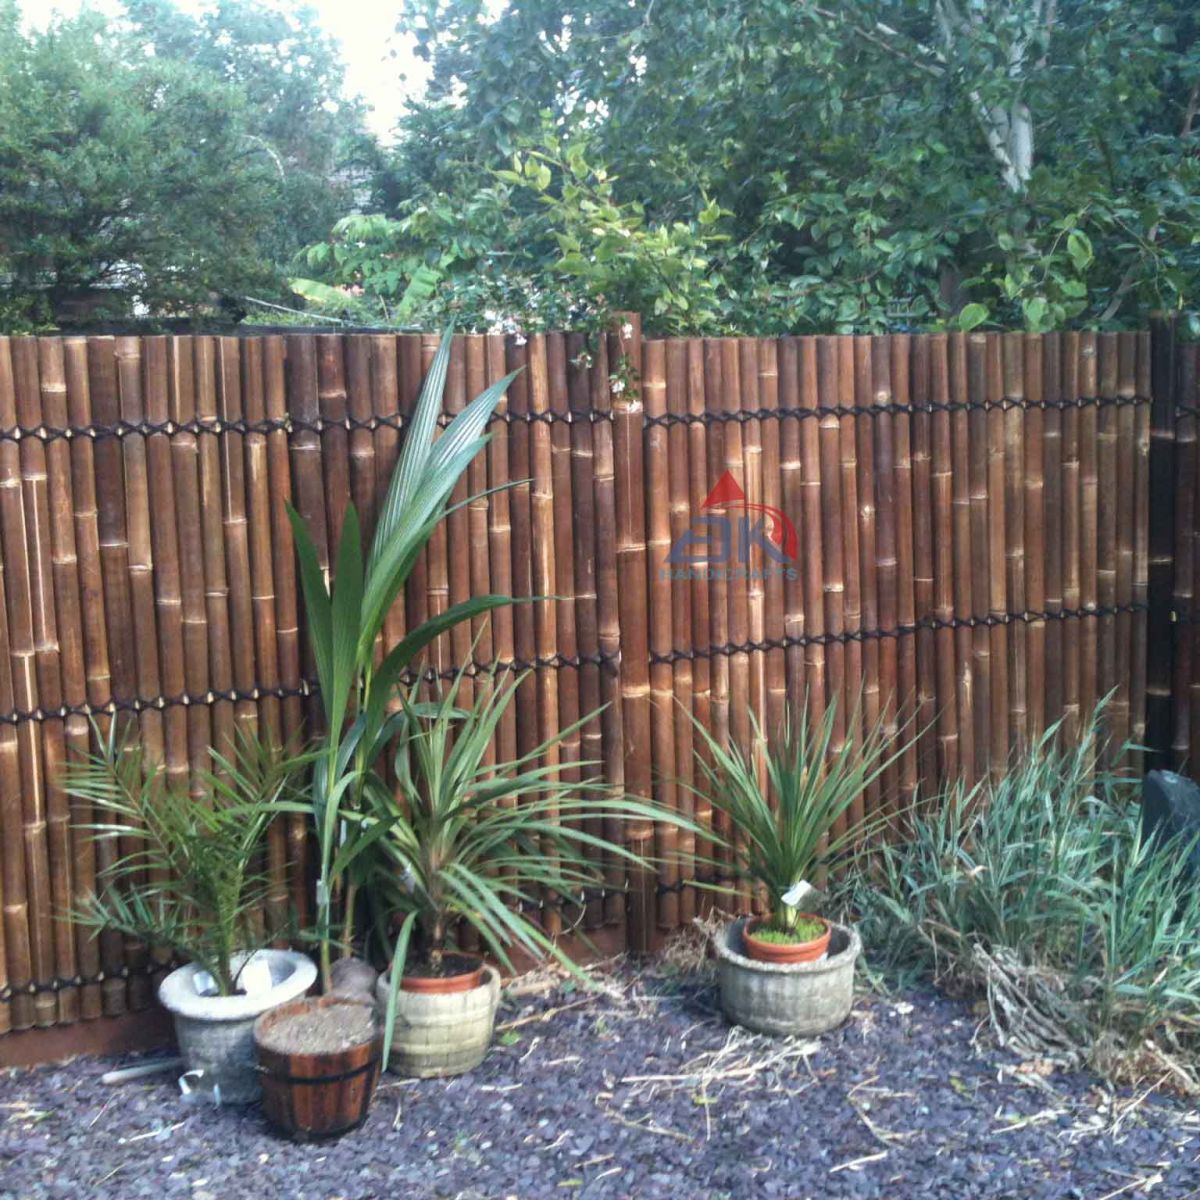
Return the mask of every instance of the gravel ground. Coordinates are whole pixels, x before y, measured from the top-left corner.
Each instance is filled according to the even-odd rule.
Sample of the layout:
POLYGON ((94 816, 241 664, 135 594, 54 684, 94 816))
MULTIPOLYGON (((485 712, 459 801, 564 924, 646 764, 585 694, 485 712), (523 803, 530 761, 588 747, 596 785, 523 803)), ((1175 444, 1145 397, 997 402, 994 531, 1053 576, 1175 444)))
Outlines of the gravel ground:
POLYGON ((66 1066, 0 1074, 0 1198, 68 1197, 313 1198, 437 1198, 764 1197, 990 1197, 1033 1198, 1200 1197, 1200 1116, 1181 1103, 1103 1088, 1094 1077, 1041 1074, 977 1038, 977 1020, 965 1005, 923 992, 889 1000, 863 995, 844 1027, 813 1042, 771 1041, 732 1030, 717 1017, 710 987, 617 966, 606 975, 602 996, 526 980, 524 993, 506 1001, 495 1046, 478 1071, 453 1081, 402 1081, 386 1076, 366 1126, 336 1143, 295 1146, 272 1137, 257 1108, 241 1111, 185 1103, 168 1077, 111 1087, 99 1082, 113 1060, 80 1059, 66 1066))

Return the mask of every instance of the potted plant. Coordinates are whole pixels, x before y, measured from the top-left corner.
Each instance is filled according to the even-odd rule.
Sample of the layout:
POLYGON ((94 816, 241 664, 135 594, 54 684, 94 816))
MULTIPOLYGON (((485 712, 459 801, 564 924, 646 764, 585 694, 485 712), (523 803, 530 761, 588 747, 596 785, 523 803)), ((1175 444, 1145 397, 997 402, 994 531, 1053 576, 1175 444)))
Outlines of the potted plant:
POLYGON ((264 1080, 264 1107, 269 1118, 292 1137, 332 1137, 358 1125, 366 1116, 377 1078, 384 1044, 368 994, 358 1000, 333 995, 335 952, 348 959, 353 952, 361 870, 362 826, 353 819, 387 786, 377 769, 381 754, 396 733, 398 716, 393 710, 398 684, 424 647, 455 624, 511 601, 506 597, 486 594, 453 606, 413 630, 376 662, 376 651, 386 617, 436 525, 447 512, 451 494, 462 473, 486 443, 485 427, 513 376, 487 387, 436 437, 452 337, 444 335, 410 420, 404 445, 385 498, 369 552, 364 554, 359 519, 352 504, 345 515, 332 582, 328 585, 313 542, 299 515, 289 509, 298 555, 307 626, 324 709, 326 733, 315 750, 310 792, 305 803, 286 807, 311 814, 318 851, 315 939, 318 949, 323 996, 292 1005, 260 1022, 256 1034, 264 1080))
MULTIPOLYGON (((735 920, 717 939, 721 996, 725 1013, 737 1023, 762 1032, 811 1035, 836 1026, 850 1013, 854 964, 860 947, 857 934, 801 907, 814 890, 810 883, 840 854, 875 825, 871 818, 852 816, 853 803, 905 752, 906 744, 889 737, 880 722, 864 730, 860 739, 847 738, 835 744, 836 702, 814 723, 806 707, 787 714, 777 736, 770 742, 751 713, 757 755, 748 755, 735 745, 723 745, 697 722, 697 790, 729 821, 732 862, 710 864, 748 883, 767 903, 766 915, 735 920)), ((857 707, 846 716, 849 729, 863 724, 857 707)))
POLYGON ((296 764, 273 749, 241 735, 230 758, 213 751, 213 769, 200 775, 201 799, 171 787, 161 766, 148 764, 139 745, 122 745, 115 721, 104 737, 97 728, 100 751, 68 769, 64 782, 68 792, 90 805, 97 819, 91 827, 97 836, 134 847, 101 872, 98 890, 76 918, 95 929, 112 929, 190 960, 162 980, 158 998, 173 1015, 177 1041, 187 1072, 220 1103, 247 1103, 260 1095, 251 1032, 257 1016, 306 992, 316 976, 315 966, 305 955, 266 947, 272 936, 260 920, 268 882, 260 871, 264 836, 275 806, 293 782, 296 764))
POLYGON ((457 708, 461 673, 446 690, 424 701, 416 684, 403 699, 393 789, 374 789, 369 809, 359 818, 372 846, 371 892, 379 901, 382 934, 394 938, 390 974, 378 980, 378 997, 386 1012, 388 1068, 416 1077, 458 1074, 478 1065, 489 1047, 500 990, 497 969, 456 946, 455 929, 471 928, 496 962, 511 971, 514 947, 536 960, 552 957, 575 971, 567 954, 535 919, 546 905, 580 909, 587 890, 605 882, 597 859, 606 854, 645 867, 641 857, 591 832, 605 821, 666 820, 691 828, 691 824, 655 805, 617 794, 602 780, 565 781, 550 750, 585 724, 588 717, 511 762, 491 763, 487 754, 499 722, 517 692, 523 676, 483 693, 469 709, 457 708))

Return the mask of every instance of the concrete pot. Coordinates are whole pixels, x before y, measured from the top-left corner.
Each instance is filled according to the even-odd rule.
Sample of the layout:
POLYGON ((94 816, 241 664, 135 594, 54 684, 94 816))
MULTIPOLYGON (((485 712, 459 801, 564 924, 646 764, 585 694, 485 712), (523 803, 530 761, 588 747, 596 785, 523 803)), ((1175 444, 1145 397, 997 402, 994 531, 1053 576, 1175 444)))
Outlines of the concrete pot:
POLYGON ((752 1031, 775 1035, 813 1036, 834 1028, 846 1019, 852 1006, 854 967, 862 946, 855 929, 834 924, 827 956, 817 961, 788 964, 757 961, 745 956, 743 936, 746 918, 733 922, 716 941, 719 985, 722 1008, 729 1020, 752 1031))
MULTIPOLYGON (((256 1064, 253 1031, 255 1019, 264 1012, 304 995, 316 980, 316 965, 303 954, 284 950, 269 949, 256 951, 251 958, 268 964, 272 985, 249 993, 225 997, 198 994, 195 981, 202 968, 192 963, 178 969, 164 979, 158 993, 160 1002, 173 1016, 177 1041, 187 1072, 202 1072, 196 1079, 197 1087, 212 1093, 218 1103, 246 1104, 260 1098, 260 1082, 256 1064)), ((234 958, 235 969, 242 967, 244 955, 234 958)))
MULTIPOLYGON (((396 1016, 388 1069, 401 1075, 420 1078, 455 1075, 471 1070, 482 1061, 490 1044, 500 995, 500 979, 494 968, 485 965, 482 984, 469 990, 440 994, 398 990, 396 1016)), ((381 1012, 386 1012, 390 987, 389 979, 385 976, 378 981, 376 993, 381 1012)))

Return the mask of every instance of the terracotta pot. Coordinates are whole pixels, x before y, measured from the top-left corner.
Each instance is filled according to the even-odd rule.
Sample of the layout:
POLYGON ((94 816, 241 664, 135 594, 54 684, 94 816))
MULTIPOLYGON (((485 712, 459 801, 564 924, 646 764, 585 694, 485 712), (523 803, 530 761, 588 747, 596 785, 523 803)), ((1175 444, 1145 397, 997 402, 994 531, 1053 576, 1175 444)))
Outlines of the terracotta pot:
POLYGON ((767 942, 754 937, 755 931, 772 918, 755 918, 747 923, 743 932, 744 945, 750 958, 758 961, 785 964, 811 962, 819 959, 826 953, 831 935, 831 926, 829 922, 812 914, 802 913, 799 918, 821 922, 824 931, 817 937, 806 942, 786 943, 767 942))
POLYGON ((469 991, 480 986, 483 979, 484 967, 482 960, 469 956, 461 956, 474 963, 473 968, 454 974, 435 976, 427 976, 415 974, 402 976, 400 990, 429 995, 445 995, 469 991))
POLYGON ((286 1053, 271 1048, 264 1040, 274 1026, 313 1007, 351 1006, 375 1010, 362 1000, 335 995, 316 998, 299 1000, 266 1013, 256 1021, 254 1032, 261 1077, 263 1109, 270 1121, 286 1135, 300 1141, 334 1138, 355 1129, 366 1120, 381 1068, 383 1033, 381 1022, 375 1020, 373 1037, 342 1050, 317 1053, 286 1053))

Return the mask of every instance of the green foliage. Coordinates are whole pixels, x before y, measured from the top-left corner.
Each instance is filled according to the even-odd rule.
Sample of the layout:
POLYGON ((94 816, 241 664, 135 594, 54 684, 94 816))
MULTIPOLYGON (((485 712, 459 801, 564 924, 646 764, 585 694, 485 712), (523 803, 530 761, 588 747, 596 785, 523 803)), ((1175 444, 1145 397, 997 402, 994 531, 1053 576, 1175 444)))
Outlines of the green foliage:
POLYGON ((816 919, 801 917, 787 930, 759 926, 754 932, 755 939, 769 944, 792 945, 813 940, 819 937, 825 932, 826 926, 816 919))
MULTIPOLYGON (((356 866, 365 843, 350 836, 346 817, 389 790, 376 767, 398 726, 398 716, 388 710, 403 676, 427 645, 458 623, 512 601, 507 596, 483 595, 461 602, 414 628, 377 663, 375 650, 386 617, 434 529, 446 513, 452 491, 469 464, 486 444, 485 426, 514 376, 506 376, 471 401, 435 439, 453 339, 445 334, 422 389, 380 513, 369 553, 364 555, 358 515, 352 504, 346 511, 332 583, 328 584, 314 543, 298 513, 289 508, 299 562, 308 633, 314 655, 328 730, 317 753, 309 805, 319 843, 316 934, 320 943, 323 980, 328 987, 335 887, 346 871, 356 866)), ((347 926, 342 939, 348 949, 352 935, 353 893, 346 900, 347 926)))
POLYGON ((213 769, 200 774, 201 798, 171 787, 162 767, 148 763, 139 741, 120 742, 114 721, 106 738, 96 730, 100 751, 68 769, 64 785, 68 793, 90 807, 95 821, 88 825, 98 839, 134 846, 101 871, 98 891, 73 919, 87 927, 113 930, 195 961, 212 975, 222 996, 236 992, 235 954, 263 946, 279 932, 265 930, 261 911, 270 883, 261 870, 264 837, 272 815, 292 790, 299 761, 244 736, 229 757, 213 752, 213 769))
POLYGON ((856 890, 864 940, 878 963, 917 964, 942 982, 986 994, 994 1025, 1002 1039, 1019 1051, 1090 1064, 1110 1074, 1138 1073, 1157 1054, 1181 1054, 1191 1070, 1197 1066, 1200 981, 1200 897, 1187 865, 1188 843, 1141 839, 1135 780, 1096 774, 1102 746, 1097 721, 1077 745, 1061 745, 1061 729, 1053 728, 999 781, 976 793, 955 789, 913 823, 909 838, 881 846, 871 871, 862 872, 856 890))
MULTIPOLYGON (((456 707, 462 675, 429 702, 416 685, 405 694, 395 760, 396 788, 372 789, 370 807, 360 816, 364 839, 373 843, 371 893, 378 901, 385 940, 394 917, 402 919, 392 958, 391 994, 386 1025, 390 1039, 403 964, 416 961, 439 971, 450 930, 458 920, 474 930, 497 961, 512 969, 510 950, 515 946, 536 960, 552 957, 574 970, 566 953, 525 910, 548 902, 582 910, 585 890, 605 883, 599 858, 646 866, 644 859, 593 831, 607 822, 667 820, 693 828, 675 814, 649 803, 618 795, 602 778, 568 781, 546 753, 572 737, 596 714, 590 714, 512 761, 496 764, 487 759, 499 723, 525 676, 487 690, 470 709, 456 707)), ((584 772, 600 764, 585 762, 576 765, 584 772)))
MULTIPOLYGON (((768 742, 753 713, 755 752, 749 756, 735 744, 724 745, 693 717, 694 728, 700 742, 696 756, 698 775, 697 791, 728 819, 733 834, 734 868, 739 877, 765 890, 776 929, 793 930, 800 910, 783 898, 798 882, 814 883, 814 875, 869 830, 870 821, 851 818, 850 809, 869 786, 904 753, 904 746, 887 735, 881 722, 867 730, 859 743, 849 739, 835 742, 836 702, 829 705, 819 722, 813 722, 806 706, 788 715, 779 733, 768 742), (765 769, 766 789, 761 784, 760 760, 765 769)), ((861 717, 856 708, 846 718, 852 723, 861 717)))
POLYGON ((373 289, 372 276, 395 271, 379 294, 392 301, 405 295, 419 264, 437 275, 432 297, 410 296, 406 320, 444 311, 455 282, 466 283, 456 315, 464 325, 542 327, 556 293, 573 312, 637 308, 654 331, 771 333, 1020 324, 1029 328, 1142 321, 1148 308, 1186 308, 1197 297, 1200 160, 1194 152, 1200 48, 1195 7, 1175 0, 965 3, 960 0, 868 0, 851 6, 772 0, 657 0, 652 6, 619 0, 537 0, 501 8, 478 0, 404 0, 399 25, 432 64, 431 86, 401 127, 402 139, 375 202, 395 235, 360 264, 328 264, 330 281, 373 289))
POLYGON ((341 77, 331 47, 308 19, 225 0, 201 18, 188 17, 167 0, 134 0, 116 16, 85 9, 78 17, 52 17, 44 31, 24 31, 14 0, 0 0, 0 321, 6 329, 43 328, 61 320, 130 316, 136 303, 155 317, 185 316, 213 308, 222 297, 285 294, 279 264, 322 232, 351 201, 355 164, 366 155, 358 108, 334 103, 341 77))

